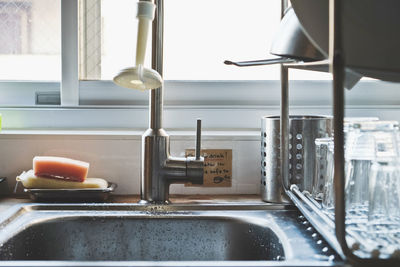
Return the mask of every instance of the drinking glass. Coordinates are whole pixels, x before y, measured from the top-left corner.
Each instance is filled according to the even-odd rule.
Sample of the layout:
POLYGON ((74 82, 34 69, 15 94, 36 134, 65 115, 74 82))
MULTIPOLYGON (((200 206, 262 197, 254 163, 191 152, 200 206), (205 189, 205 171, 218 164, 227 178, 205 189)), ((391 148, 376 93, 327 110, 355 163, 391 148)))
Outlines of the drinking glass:
POLYGON ((389 233, 400 232, 400 196, 399 192, 400 186, 400 179, 398 163, 396 162, 377 162, 372 165, 371 171, 371 175, 369 183, 370 188, 369 209, 368 217, 369 229, 374 233, 389 233))
POLYGON ((371 173, 369 181, 369 206, 368 219, 369 231, 377 234, 381 233, 385 234, 390 233, 400 232, 400 184, 399 139, 399 129, 397 123, 389 124, 380 126, 380 131, 375 134, 375 160, 371 168, 371 173))
MULTIPOLYGON (((380 254, 387 258, 400 252, 400 134, 398 121, 359 121, 346 122, 344 126, 345 138, 345 181, 346 229, 356 235, 362 247, 367 251, 380 254)), ((332 170, 332 175, 327 174, 322 199, 323 209, 331 218, 334 214, 333 166, 327 168, 332 170)), ((333 141, 330 148, 333 163, 333 141)))
POLYGON ((324 189, 328 181, 333 179, 330 177, 333 173, 331 169, 333 166, 333 154, 331 150, 330 152, 330 147, 333 143, 333 137, 328 137, 326 138, 319 138, 315 139, 315 171, 313 179, 313 185, 312 194, 313 198, 318 200, 322 200, 324 193, 324 189))
MULTIPOLYGON (((334 213, 334 208, 335 204, 334 199, 334 143, 332 139, 328 146, 327 159, 326 177, 325 184, 322 195, 322 204, 323 210, 333 217, 334 213)), ((353 125, 355 123, 359 123, 371 121, 377 121, 380 119, 376 117, 345 117, 344 120, 344 130, 343 128, 344 134, 346 147, 350 146, 349 142, 346 141, 349 135, 349 131, 352 131, 358 127, 353 125)), ((354 140, 354 133, 350 135, 350 140, 354 140)), ((347 169, 348 162, 344 168, 347 169)))
POLYGON ((385 235, 390 232, 395 232, 395 229, 399 229, 400 216, 398 216, 400 206, 399 185, 398 142, 399 130, 397 122, 389 121, 372 121, 368 122, 358 122, 350 124, 346 142, 345 156, 346 160, 345 171, 346 175, 345 180, 346 224, 348 229, 359 232, 365 238, 373 243, 383 244, 378 236, 381 234, 385 235))
POLYGON ((347 125, 345 156, 345 191, 346 215, 346 223, 351 224, 355 223, 366 222, 367 218, 369 194, 368 196, 369 177, 372 164, 375 158, 375 147, 374 130, 377 122, 354 122, 347 125))

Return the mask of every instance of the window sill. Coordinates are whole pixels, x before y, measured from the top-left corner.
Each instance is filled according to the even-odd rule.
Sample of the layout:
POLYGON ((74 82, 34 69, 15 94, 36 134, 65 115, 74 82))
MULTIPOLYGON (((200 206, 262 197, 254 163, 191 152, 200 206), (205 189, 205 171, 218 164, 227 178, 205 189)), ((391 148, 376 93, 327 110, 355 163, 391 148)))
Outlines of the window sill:
MULTIPOLYGON (((66 138, 76 140, 100 140, 98 139, 107 140, 140 140, 144 130, 138 129, 127 130, 123 129, 117 130, 63 130, 33 129, 29 130, 19 129, 5 129, 0 131, 0 139, 50 139, 64 139, 66 138)), ((232 129, 228 130, 218 130, 207 131, 209 130, 202 131, 202 140, 224 141, 228 140, 231 141, 258 141, 260 138, 260 134, 259 130, 251 130, 253 129, 243 130, 232 129)), ((188 130, 168 130, 167 132, 170 136, 171 140, 194 140, 195 132, 188 130)))
MULTIPOLYGON (((280 81, 166 81, 165 91, 163 125, 165 129, 194 129, 196 118, 202 118, 204 129, 259 129, 261 117, 280 114, 280 81)), ((105 81, 99 82, 81 81, 80 95, 82 99, 79 107, 41 106, 33 106, 27 103, 25 107, 15 106, 6 106, 0 107, 0 111, 3 116, 3 129, 10 129, 120 129, 146 129, 148 125, 148 94, 123 88, 117 88, 110 82, 105 81)), ((398 84, 375 81, 363 81, 350 91, 346 91, 346 116, 378 116, 382 118, 394 119, 399 117, 400 106, 398 101, 400 92, 398 84)), ((290 81, 290 114, 327 115, 332 114, 331 81, 290 81)), ((19 91, 18 87, 0 83, 0 89, 15 93, 19 91)), ((23 99, 25 98, 5 94, 0 101, 10 99, 23 99)))

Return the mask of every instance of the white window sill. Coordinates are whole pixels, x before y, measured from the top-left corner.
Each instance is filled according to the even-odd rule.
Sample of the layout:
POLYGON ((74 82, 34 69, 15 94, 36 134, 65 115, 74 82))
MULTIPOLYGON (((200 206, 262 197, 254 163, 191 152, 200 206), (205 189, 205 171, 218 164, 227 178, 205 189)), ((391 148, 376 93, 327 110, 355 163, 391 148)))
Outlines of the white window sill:
MULTIPOLYGON (((260 129, 260 121, 263 116, 274 115, 280 115, 280 81, 166 81, 165 90, 163 125, 166 130, 173 129, 194 129, 197 118, 202 118, 204 129, 260 129)), ((118 88, 109 81, 93 82, 81 82, 80 95, 80 107, 52 106, 36 106, 31 103, 27 103, 23 106, 10 106, 4 101, 26 99, 22 92, 29 91, 26 84, 0 83, 0 90, 5 93, 0 100, 1 104, 0 111, 3 117, 3 129, 106 129, 110 130, 127 129, 146 129, 148 125, 148 94, 123 88, 118 88)), ((375 81, 363 81, 350 91, 346 90, 346 116, 376 116, 386 119, 395 119, 399 118, 400 102, 400 89, 398 84, 375 81)), ((332 81, 290 81, 289 99, 290 107, 290 114, 327 115, 332 114, 332 81)), ((34 99, 34 95, 31 91, 29 99, 34 99)), ((35 88, 40 89, 42 85, 38 84, 35 88)))
MULTIPOLYGON (((65 139, 65 138, 77 140, 87 139, 94 140, 102 139, 109 140, 141 140, 141 137, 144 132, 144 129, 137 129, 127 130, 123 129, 117 130, 73 130, 33 129, 29 130, 19 129, 5 129, 0 131, 0 139, 40 139, 53 138, 65 139)), ((254 130, 250 129, 246 130, 240 130, 232 129, 230 130, 218 130, 207 131, 209 130, 202 131, 202 139, 205 140, 223 141, 227 140, 234 141, 252 141, 261 139, 259 130, 254 130)), ((194 140, 195 135, 195 131, 185 130, 173 130, 167 130, 167 132, 170 136, 171 140, 194 140)))

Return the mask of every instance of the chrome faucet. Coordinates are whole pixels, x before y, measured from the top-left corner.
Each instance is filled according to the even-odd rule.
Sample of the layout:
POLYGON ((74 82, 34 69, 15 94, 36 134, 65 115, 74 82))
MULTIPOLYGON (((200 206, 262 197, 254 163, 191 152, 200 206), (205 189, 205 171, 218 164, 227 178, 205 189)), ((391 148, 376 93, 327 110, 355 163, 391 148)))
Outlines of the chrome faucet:
MULTIPOLYGON (((172 157, 170 154, 170 143, 169 136, 162 127, 163 103, 163 88, 161 87, 150 91, 149 107, 150 117, 149 129, 142 136, 141 182, 141 203, 169 203, 169 186, 174 183, 184 183, 189 182, 193 184, 203 184, 204 159, 200 155, 201 125, 201 121, 197 120, 196 156, 184 158, 172 157)), ((163 25, 164 19, 163 0, 155 0, 156 7, 156 13, 152 28, 152 68, 162 75, 163 67, 163 25)))

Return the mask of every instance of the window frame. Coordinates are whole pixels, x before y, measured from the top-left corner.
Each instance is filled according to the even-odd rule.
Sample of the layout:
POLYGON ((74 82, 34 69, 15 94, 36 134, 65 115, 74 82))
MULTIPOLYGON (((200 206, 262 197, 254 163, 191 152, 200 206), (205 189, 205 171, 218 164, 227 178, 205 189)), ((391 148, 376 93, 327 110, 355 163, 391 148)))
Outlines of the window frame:
MULTIPOLYGON (((134 128, 145 129, 148 123, 148 94, 119 87, 110 81, 79 81, 78 0, 61 0, 61 33, 62 77, 60 82, 32 82, 6 81, 0 82, 0 87, 3 99, 19 100, 24 99, 19 106, 3 104, 0 109, 3 114, 3 128, 20 129, 42 128, 53 129, 71 128, 76 129, 130 129, 134 128), (34 105, 33 101, 37 92, 60 92, 61 105, 34 105)), ((279 114, 280 92, 280 80, 250 81, 181 81, 165 81, 164 89, 165 99, 165 120, 164 127, 178 129, 193 128, 196 117, 202 117, 206 128, 218 128, 253 129, 258 128, 261 116, 279 114)), ((365 111, 368 115, 373 111, 382 110, 383 114, 390 114, 398 109, 400 96, 399 85, 377 81, 361 81, 347 96, 346 105, 349 110, 365 111), (378 86, 383 90, 377 90, 378 86)), ((331 114, 332 105, 331 96, 332 81, 297 81, 290 81, 290 111, 296 113, 331 114)))

